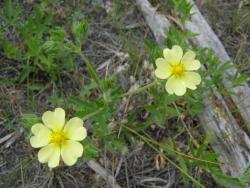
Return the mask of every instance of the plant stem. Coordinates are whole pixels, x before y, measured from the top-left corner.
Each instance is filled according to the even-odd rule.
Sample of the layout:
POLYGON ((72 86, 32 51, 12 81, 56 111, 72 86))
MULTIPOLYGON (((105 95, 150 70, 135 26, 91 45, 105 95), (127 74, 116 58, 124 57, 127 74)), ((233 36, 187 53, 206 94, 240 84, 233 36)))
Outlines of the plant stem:
POLYGON ((92 61, 90 61, 83 55, 81 51, 80 51, 77 53, 86 64, 86 65, 91 76, 99 87, 102 92, 103 96, 102 94, 103 98, 103 101, 106 106, 108 105, 108 103, 105 97, 105 90, 102 83, 101 79, 99 77, 95 68, 91 62, 92 61))
POLYGON ((155 86, 158 82, 156 79, 155 81, 146 85, 133 90, 131 90, 127 92, 120 95, 119 98, 121 98, 132 95, 142 92, 146 90, 151 87, 155 86))
POLYGON ((84 121, 96 115, 102 111, 104 110, 103 106, 102 108, 100 108, 97 110, 93 112, 88 114, 81 119, 84 121))
POLYGON ((91 76, 99 87, 100 87, 100 88, 103 92, 103 87, 101 83, 101 80, 98 75, 95 68, 91 62, 92 61, 90 61, 83 55, 81 51, 79 52, 78 53, 78 54, 84 62, 85 62, 89 72, 91 76))

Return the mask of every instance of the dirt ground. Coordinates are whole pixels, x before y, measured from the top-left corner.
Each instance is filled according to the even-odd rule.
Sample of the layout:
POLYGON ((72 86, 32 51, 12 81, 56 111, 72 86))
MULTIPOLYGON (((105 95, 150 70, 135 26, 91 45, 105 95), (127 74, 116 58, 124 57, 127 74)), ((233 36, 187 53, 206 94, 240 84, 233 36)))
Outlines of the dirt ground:
MULTIPOLYGON (((23 84, 12 84, 4 85, 0 84, 0 139, 11 134, 11 138, 6 141, 0 142, 0 187, 6 188, 11 187, 22 187, 31 188, 40 187, 63 187, 67 188, 76 187, 91 188, 106 187, 110 187, 102 178, 88 167, 85 160, 70 168, 64 167, 60 167, 54 171, 48 171, 47 166, 39 163, 36 159, 36 150, 32 149, 28 141, 24 139, 23 130, 21 127, 20 118, 22 113, 34 111, 39 115, 51 106, 47 96, 56 95, 58 88, 51 84, 46 90, 36 93, 31 101, 23 84)), ((154 40, 153 36, 143 18, 136 7, 134 1, 130 0, 116 4, 115 11, 111 12, 107 12, 111 7, 108 5, 103 6, 102 1, 94 0, 85 6, 83 12, 89 15, 90 33, 84 49, 84 54, 94 62, 100 75, 105 76, 106 72, 112 73, 116 73, 118 67, 122 67, 126 70, 120 75, 120 81, 124 90, 128 89, 130 84, 123 81, 127 76, 126 69, 134 72, 135 78, 138 79, 140 84, 147 82, 145 75, 141 74, 139 68, 148 58, 143 46, 145 39, 154 40)), ((117 181, 121 187, 163 187, 168 188, 181 187, 185 188, 194 187, 191 183, 183 181, 179 172, 167 163, 164 166, 160 171, 155 168, 157 153, 140 142, 136 142, 128 147, 129 152, 125 155, 120 155, 103 152, 97 161, 109 172, 116 177, 117 181)), ((238 20, 244 17, 245 8, 249 10, 250 5, 243 5, 241 0, 204 0, 196 2, 212 27, 223 43, 227 51, 237 65, 238 64, 242 72, 250 74, 250 24, 240 25, 238 20)), ((79 93, 79 85, 84 84, 85 70, 83 62, 78 62, 80 69, 69 78, 69 74, 62 75, 63 80, 62 87, 63 94, 61 97, 79 93)), ((156 140, 161 140, 168 136, 176 136, 180 146, 188 142, 188 137, 185 132, 177 136, 178 131, 172 122, 177 122, 170 119, 168 129, 158 128, 154 130, 149 130, 148 134, 153 134, 156 140)), ((18 69, 7 69, 7 64, 15 67, 15 62, 6 59, 1 56, 0 59, 6 69, 0 70, 0 79, 9 79, 20 72, 18 69)), ((207 187, 219 187, 208 174, 197 172, 195 168, 192 173, 207 187)), ((198 138, 202 136, 203 132, 197 125, 197 120, 193 120, 190 124, 195 136, 198 138)), ((63 3, 57 10, 67 11, 63 3)), ((43 78, 40 78, 42 83, 43 78)))

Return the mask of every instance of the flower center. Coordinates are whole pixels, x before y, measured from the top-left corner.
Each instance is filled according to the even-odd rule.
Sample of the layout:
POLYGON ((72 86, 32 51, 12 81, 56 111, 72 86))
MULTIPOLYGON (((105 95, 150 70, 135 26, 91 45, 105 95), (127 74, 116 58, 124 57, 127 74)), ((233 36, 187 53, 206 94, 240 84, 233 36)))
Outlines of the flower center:
POLYGON ((180 63, 179 64, 172 66, 172 74, 175 76, 182 76, 185 71, 184 65, 180 63))
POLYGON ((59 130, 54 132, 51 134, 51 136, 50 141, 55 144, 57 144, 55 145, 59 147, 65 142, 66 138, 65 133, 63 131, 59 130))

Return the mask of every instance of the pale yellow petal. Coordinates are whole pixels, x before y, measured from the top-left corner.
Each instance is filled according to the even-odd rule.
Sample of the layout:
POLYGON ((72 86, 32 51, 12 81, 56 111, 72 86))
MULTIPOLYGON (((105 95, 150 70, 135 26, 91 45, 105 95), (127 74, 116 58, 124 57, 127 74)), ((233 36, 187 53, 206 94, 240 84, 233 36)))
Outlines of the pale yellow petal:
POLYGON ((52 168, 59 166, 60 158, 60 148, 56 146, 56 145, 52 143, 53 144, 50 144, 46 146, 39 150, 38 154, 38 158, 39 162, 44 163, 48 163, 48 165, 51 169, 52 168))
POLYGON ((80 141, 87 137, 87 131, 85 127, 83 127, 83 120, 77 117, 73 117, 75 118, 70 119, 66 124, 64 128, 64 132, 65 132, 67 138, 73 140, 80 141))
POLYGON ((34 135, 30 139, 30 143, 32 147, 37 148, 42 147, 48 144, 49 144, 50 140, 51 131, 45 126, 43 124, 39 123, 34 125, 33 125, 31 129, 31 130, 34 135))
POLYGON ((166 60, 167 59, 161 58, 157 58, 155 62, 156 63, 156 67, 161 67, 165 65, 166 64, 168 64, 166 60))
POLYGON ((53 130, 58 130, 63 128, 65 121, 65 111, 61 108, 56 108, 54 112, 50 111, 45 112, 42 117, 42 120, 46 126, 53 130))
POLYGON ((186 90, 186 86, 183 80, 175 77, 176 76, 173 76, 169 78, 167 82, 165 87, 166 91, 170 94, 174 94, 173 93, 177 95, 177 96, 181 96, 185 94, 186 90))
POLYGON ((65 144, 61 147, 61 152, 62 158, 66 165, 70 166, 76 163, 77 159, 82 156, 83 150, 83 146, 79 142, 71 140, 67 140, 65 144))
POLYGON ((57 167, 58 165, 59 167, 60 159, 60 149, 58 146, 55 151, 53 153, 48 162, 48 167, 53 168, 57 167))
POLYGON ((172 53, 170 49, 166 48, 163 50, 163 53, 164 59, 168 60, 167 61, 172 58, 172 53))
POLYGON ((183 63, 186 70, 190 71, 194 70, 198 70, 201 66, 200 61, 196 60, 191 60, 193 61, 186 61, 183 63))
POLYGON ((197 59, 196 61, 195 58, 196 54, 192 51, 189 51, 185 53, 181 61, 184 65, 186 70, 192 71, 190 70, 198 70, 200 67, 200 63, 197 59))
POLYGON ((183 51, 181 47, 176 45, 171 48, 173 49, 167 49, 169 48, 164 49, 163 52, 164 57, 168 63, 171 63, 169 64, 174 65, 179 64, 183 55, 183 51))
POLYGON ((156 67, 155 73, 156 77, 160 79, 167 79, 171 74, 171 67, 169 63, 164 59, 162 58, 158 58, 157 60, 156 58, 156 63, 157 69, 156 67))
POLYGON ((189 51, 186 52, 182 58, 181 61, 183 63, 189 62, 194 60, 196 55, 194 51, 189 50, 189 51))
POLYGON ((196 85, 199 85, 201 81, 201 78, 199 74, 195 72, 186 72, 183 79, 185 83, 186 87, 193 90, 196 89, 196 85))
POLYGON ((173 54, 173 61, 179 63, 181 60, 183 55, 183 51, 181 47, 177 45, 175 45, 171 48, 173 49, 171 50, 173 54))

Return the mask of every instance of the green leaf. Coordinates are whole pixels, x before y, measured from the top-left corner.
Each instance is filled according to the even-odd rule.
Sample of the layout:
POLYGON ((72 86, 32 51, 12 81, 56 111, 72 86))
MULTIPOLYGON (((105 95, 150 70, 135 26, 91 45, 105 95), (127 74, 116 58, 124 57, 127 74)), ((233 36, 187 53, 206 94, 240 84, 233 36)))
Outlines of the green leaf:
POLYGON ((4 54, 7 58, 16 60, 20 60, 21 58, 21 51, 14 45, 7 40, 3 40, 5 41, 2 41, 2 45, 4 52, 4 54))
POLYGON ((244 187, 244 183, 240 182, 241 181, 237 178, 231 177, 232 176, 227 176, 219 172, 212 172, 211 170, 212 175, 215 179, 217 182, 226 187, 235 185, 243 188, 244 187))
POLYGON ((190 48, 190 46, 191 45, 187 44, 187 39, 191 38, 199 34, 188 31, 180 31, 173 27, 171 27, 167 35, 168 36, 167 39, 167 46, 170 48, 174 45, 176 44, 181 46, 184 50, 186 50, 190 48))
MULTIPOLYGON (((189 174, 188 165, 186 164, 186 160, 179 156, 178 158, 179 162, 179 165, 184 172, 188 174, 189 174)), ((187 181, 188 180, 187 176, 183 174, 184 181, 185 179, 187 181)))
POLYGON ((88 28, 88 24, 87 20, 83 19, 85 20, 79 21, 74 21, 72 27, 72 32, 74 35, 78 43, 82 44, 87 37, 88 28))
POLYGON ((202 159, 209 161, 218 161, 218 160, 220 156, 220 154, 216 153, 207 153, 204 157, 203 155, 204 158, 202 159))
POLYGON ((206 134, 205 140, 204 140, 203 144, 201 144, 197 151, 196 156, 196 157, 200 157, 201 156, 206 155, 205 151, 207 148, 210 141, 212 137, 212 135, 210 134, 206 134))
POLYGON ((114 152, 122 152, 122 151, 126 145, 126 144, 123 138, 119 137, 121 138, 117 138, 117 135, 111 134, 105 137, 105 144, 107 148, 107 150, 113 153, 114 152))
POLYGON ((83 157, 89 159, 96 159, 99 155, 100 151, 94 143, 92 143, 92 142, 88 137, 84 139, 83 142, 83 157))
POLYGON ((89 97, 91 94, 91 92, 90 91, 95 88, 97 88, 98 84, 97 86, 96 82, 90 82, 90 83, 84 86, 80 93, 81 96, 85 97, 89 97))
POLYGON ((144 46, 147 51, 147 52, 149 55, 155 67, 156 67, 155 62, 156 59, 163 56, 163 53, 161 48, 156 42, 148 40, 147 40, 144 42, 144 46))
POLYGON ((232 81, 233 87, 237 87, 242 85, 243 84, 247 81, 248 77, 247 75, 241 73, 240 75, 238 72, 237 72, 235 76, 231 79, 230 80, 232 81))
POLYGON ((189 19, 191 15, 190 13, 192 8, 192 4, 186 0, 172 0, 175 6, 175 9, 180 13, 180 17, 182 22, 183 23, 189 19))
POLYGON ((228 70, 234 67, 231 62, 227 62, 223 64, 219 66, 218 66, 216 70, 212 76, 214 83, 218 83, 222 78, 227 70, 228 70))
POLYGON ((54 29, 49 32, 51 33, 50 40, 55 41, 61 42, 64 41, 64 40, 67 36, 68 35, 64 29, 60 27, 58 27, 54 29))
POLYGON ((42 44, 40 43, 42 42, 39 38, 35 37, 32 37, 26 40, 28 41, 26 41, 28 48, 28 52, 26 53, 28 53, 30 57, 35 57, 37 56, 38 58, 41 48, 42 44))
POLYGON ((37 115, 29 113, 25 113, 27 114, 22 114, 21 121, 21 123, 24 128, 28 128, 29 129, 35 124, 40 122, 41 120, 37 115))
POLYGON ((101 139, 105 137, 110 134, 110 130, 108 128, 108 122, 107 122, 108 120, 104 113, 102 113, 97 116, 93 117, 93 118, 95 122, 93 127, 93 131, 95 136, 97 139, 101 139))
POLYGON ((29 83, 28 89, 32 91, 38 91, 43 90, 48 87, 47 86, 47 85, 42 84, 38 83, 31 83, 30 85, 29 83))
POLYGON ((72 97, 74 96, 70 97, 69 102, 75 105, 77 105, 78 109, 77 107, 77 113, 76 111, 77 116, 81 117, 81 118, 88 114, 89 114, 96 111, 99 107, 94 103, 96 102, 92 102, 85 100, 83 100, 78 97, 72 97))
POLYGON ((243 175, 239 177, 240 182, 244 184, 246 184, 250 183, 250 165, 246 170, 243 175))
POLYGON ((6 3, 4 9, 5 7, 5 11, 8 17, 12 17, 14 14, 13 6, 12 1, 13 0, 8 0, 6 3))

